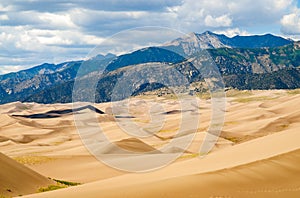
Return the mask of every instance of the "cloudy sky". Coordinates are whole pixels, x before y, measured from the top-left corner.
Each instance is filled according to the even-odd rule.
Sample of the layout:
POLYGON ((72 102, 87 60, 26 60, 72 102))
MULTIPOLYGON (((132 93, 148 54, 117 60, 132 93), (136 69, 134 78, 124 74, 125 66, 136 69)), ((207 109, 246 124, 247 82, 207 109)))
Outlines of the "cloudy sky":
POLYGON ((26 0, 0 0, 0 73, 5 73, 30 67, 44 62, 55 63, 71 60, 77 60, 85 58, 92 49, 114 34, 127 29, 145 26, 159 26, 171 28, 187 33, 192 32, 200 33, 207 30, 225 34, 229 36, 270 33, 296 39, 300 38, 300 0, 173 0, 26 0))

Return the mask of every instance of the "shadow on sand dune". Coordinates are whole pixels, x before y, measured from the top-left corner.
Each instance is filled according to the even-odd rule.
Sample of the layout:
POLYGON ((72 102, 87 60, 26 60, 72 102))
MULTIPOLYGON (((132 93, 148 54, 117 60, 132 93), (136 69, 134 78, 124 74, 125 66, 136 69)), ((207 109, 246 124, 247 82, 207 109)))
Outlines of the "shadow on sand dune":
POLYGON ((73 109, 55 110, 49 111, 45 113, 34 114, 28 115, 13 115, 11 116, 18 117, 28 118, 35 119, 40 119, 55 118, 60 117, 63 115, 72 114, 70 113, 80 112, 80 111, 88 109, 95 112, 99 114, 105 114, 104 112, 98 109, 91 105, 86 105, 88 106, 85 106, 73 109))

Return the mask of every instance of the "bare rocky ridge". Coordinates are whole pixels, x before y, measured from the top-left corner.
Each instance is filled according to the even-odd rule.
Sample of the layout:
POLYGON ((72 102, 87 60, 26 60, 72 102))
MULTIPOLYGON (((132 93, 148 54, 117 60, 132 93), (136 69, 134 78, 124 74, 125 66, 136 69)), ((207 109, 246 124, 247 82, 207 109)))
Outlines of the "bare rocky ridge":
POLYGON ((179 38, 172 41, 163 45, 167 49, 169 49, 189 56, 197 52, 202 49, 207 49, 228 48, 256 48, 273 47, 277 47, 287 45, 293 43, 291 40, 286 40, 286 39, 269 34, 256 36, 237 36, 230 38, 224 35, 216 34, 208 31, 201 34, 193 33, 193 32, 184 37, 179 38))

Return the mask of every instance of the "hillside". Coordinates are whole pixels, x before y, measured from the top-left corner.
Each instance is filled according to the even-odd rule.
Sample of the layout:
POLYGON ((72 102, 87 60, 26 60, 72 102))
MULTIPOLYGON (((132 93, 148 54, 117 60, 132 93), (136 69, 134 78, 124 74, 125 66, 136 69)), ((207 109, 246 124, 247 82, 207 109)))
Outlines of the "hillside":
POLYGON ((66 83, 73 80, 77 77, 77 71, 81 66, 81 74, 85 75, 95 71, 101 70, 101 66, 104 69, 107 64, 110 61, 116 56, 109 54, 106 56, 98 55, 98 56, 85 61, 74 61, 56 65, 52 64, 44 64, 27 70, 21 71, 15 73, 11 73, 0 76, 0 103, 5 103, 15 101, 19 101, 23 100, 28 97, 43 90, 50 89, 55 86, 66 83))
MULTIPOLYGON (((298 69, 300 61, 300 50, 297 43, 281 47, 273 48, 251 49, 232 49, 228 48, 214 49, 209 49, 208 51, 222 75, 226 87, 231 87, 243 90, 248 89, 292 89, 300 87, 300 70, 298 69)), ((103 102, 110 101, 116 84, 121 77, 125 74, 127 75, 126 80, 127 85, 123 84, 127 88, 133 90, 132 93, 135 95, 148 91, 164 87, 163 85, 155 83, 149 84, 146 79, 160 80, 162 76, 167 76, 168 81, 163 81, 178 86, 182 85, 175 74, 170 73, 171 68, 185 76, 189 82, 203 81, 201 74, 191 63, 185 62, 174 64, 160 64, 161 69, 149 69, 149 64, 140 64, 132 66, 123 67, 123 62, 120 61, 121 68, 104 74, 96 78, 99 80, 96 90, 96 102, 103 102), (136 82, 135 79, 144 79, 136 82)), ((55 102, 72 102, 72 97, 73 81, 55 86, 32 95, 24 100, 28 102, 52 103, 55 102)), ((84 79, 86 82, 85 90, 81 90, 82 100, 91 91, 88 85, 89 79, 84 79)), ((113 94, 115 98, 123 99, 127 96, 122 96, 121 91, 113 94)))

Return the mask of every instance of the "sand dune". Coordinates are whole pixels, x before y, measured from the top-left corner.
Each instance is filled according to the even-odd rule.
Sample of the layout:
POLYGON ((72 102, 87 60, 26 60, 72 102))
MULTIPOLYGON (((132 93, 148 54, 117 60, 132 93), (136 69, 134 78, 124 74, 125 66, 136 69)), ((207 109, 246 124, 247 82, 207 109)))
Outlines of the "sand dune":
POLYGON ((79 113, 82 111, 87 110, 87 109, 95 112, 99 114, 104 114, 104 112, 96 108, 91 105, 88 105, 84 106, 72 109, 53 110, 43 113, 34 114, 26 115, 22 115, 14 114, 11 116, 18 117, 28 118, 35 119, 40 119, 55 118, 60 117, 63 115, 68 115, 72 113, 79 113))
POLYGON ((135 152, 139 152, 143 153, 148 152, 152 152, 156 151, 156 149, 146 144, 140 140, 135 138, 130 138, 128 139, 124 139, 120 141, 115 142, 116 145, 121 148, 130 151, 135 152))
POLYGON ((36 193, 39 188, 48 186, 53 183, 53 181, 37 173, 23 165, 18 163, 6 156, 0 153, 0 196, 11 196, 22 195, 32 193, 36 193))
MULTIPOLYGON (((298 167, 300 155, 299 133, 300 127, 300 111, 297 107, 300 102, 300 95, 281 90, 272 90, 268 91, 253 91, 249 93, 234 91, 230 93, 226 103, 225 122, 221 135, 214 147, 207 156, 201 156, 200 148, 207 134, 207 130, 211 121, 211 100, 199 100, 199 104, 180 111, 180 103, 172 99, 152 97, 147 98, 139 97, 131 98, 129 106, 131 111, 125 112, 123 108, 127 108, 122 103, 114 104, 107 103, 95 104, 95 108, 103 113, 94 113, 96 119, 92 120, 86 113, 91 112, 89 108, 79 112, 83 119, 81 124, 75 126, 71 104, 57 104, 45 105, 33 103, 14 103, 2 105, 0 109, 0 146, 1 152, 25 164, 43 178, 49 177, 57 179, 82 183, 82 185, 56 191, 27 196, 31 197, 125 197, 206 197, 300 197, 299 184, 300 171, 298 167), (154 159, 164 159, 167 154, 175 155, 183 153, 174 163, 161 169, 145 173, 131 173, 120 171, 105 165, 91 155, 84 145, 78 133, 78 128, 88 126, 98 126, 107 139, 123 150, 137 153, 137 155, 121 152, 110 144, 104 144, 103 148, 98 148, 98 153, 120 165, 132 162, 155 164, 154 159), (194 109, 200 109, 200 117, 197 130, 184 130, 181 134, 176 135, 180 128, 182 115, 197 116, 194 109), (131 124, 142 127, 149 132, 149 137, 142 138, 134 131, 126 131, 120 126, 131 124), (188 136, 193 136, 193 140, 187 149, 177 144, 166 148, 173 139, 178 143, 185 143, 188 136), (152 125, 153 114, 162 121, 163 126, 159 126, 156 122, 152 125), (122 108, 113 113, 112 106, 122 108), (152 108, 159 103, 159 108, 152 108), (152 118, 148 113, 152 111, 152 118), (146 152, 148 155, 139 155, 146 152)), ((188 120, 184 128, 188 129, 193 123, 188 120)), ((97 139, 97 133, 88 133, 91 138, 97 139)), ((27 185, 36 185, 34 180, 27 185)), ((37 191, 24 192, 23 195, 37 191)), ((11 176, 17 173, 12 171, 11 176)))
POLYGON ((240 144, 239 145, 216 152, 201 159, 194 159, 178 162, 158 171, 141 174, 129 174, 76 187, 76 190, 72 188, 38 195, 31 197, 96 197, 100 195, 106 197, 174 197, 196 197, 200 196, 207 197, 216 196, 239 197, 297 197, 300 192, 300 168, 298 164, 300 161, 300 145, 298 142, 300 135, 296 130, 287 134, 279 133, 240 144))
MULTIPOLYGON (((88 187, 81 193, 80 189, 78 195, 84 195, 88 197, 98 197, 100 194, 105 197, 149 197, 263 197, 298 197, 300 192, 300 183, 299 179, 300 173, 300 167, 297 165, 300 161, 300 150, 262 161, 249 164, 233 168, 221 170, 209 173, 197 174, 177 177, 173 175, 167 179, 149 182, 145 182, 141 181, 137 184, 109 188, 96 191, 88 191, 88 187)), ((71 192, 71 188, 68 192, 57 192, 57 194, 47 194, 47 197, 64 196, 68 196, 77 197, 71 192)), ((101 183, 97 185, 105 185, 105 182, 101 183)), ((91 189, 97 189, 96 185, 91 189)))
POLYGON ((82 183, 87 183, 101 180, 125 174, 125 172, 119 171, 109 167, 100 162, 90 155, 83 155, 81 156, 78 155, 74 156, 56 156, 48 157, 49 160, 41 163, 34 163, 28 166, 37 172, 41 174, 46 175, 49 177, 62 180, 75 182, 82 183))

